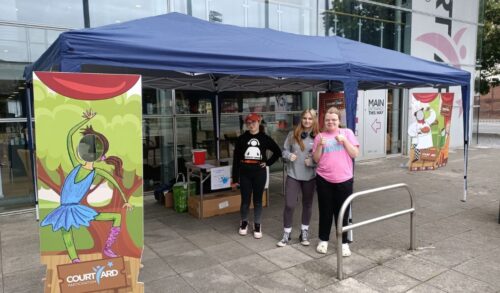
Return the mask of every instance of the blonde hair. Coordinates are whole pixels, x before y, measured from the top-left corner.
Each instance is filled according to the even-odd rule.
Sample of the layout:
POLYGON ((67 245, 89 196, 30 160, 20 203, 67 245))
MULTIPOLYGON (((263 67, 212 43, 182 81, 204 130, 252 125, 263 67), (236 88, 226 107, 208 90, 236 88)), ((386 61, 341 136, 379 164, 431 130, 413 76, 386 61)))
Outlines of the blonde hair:
MULTIPOLYGON (((339 122, 339 128, 342 128, 342 125, 340 124, 341 118, 341 112, 338 108, 334 107, 331 107, 327 109, 324 116, 324 120, 326 120, 326 115, 329 114, 336 114, 338 116, 339 122)), ((323 130, 326 131, 326 123, 324 123, 324 125, 323 130)))
POLYGON ((313 109, 305 109, 303 112, 302 110, 300 122, 295 128, 293 134, 293 136, 295 140, 299 145, 302 151, 304 151, 305 147, 303 140, 301 136, 304 131, 304 128, 302 124, 302 120, 306 114, 310 114, 313 118, 313 122, 311 130, 312 133, 315 137, 319 132, 319 127, 317 115, 316 111, 313 109))

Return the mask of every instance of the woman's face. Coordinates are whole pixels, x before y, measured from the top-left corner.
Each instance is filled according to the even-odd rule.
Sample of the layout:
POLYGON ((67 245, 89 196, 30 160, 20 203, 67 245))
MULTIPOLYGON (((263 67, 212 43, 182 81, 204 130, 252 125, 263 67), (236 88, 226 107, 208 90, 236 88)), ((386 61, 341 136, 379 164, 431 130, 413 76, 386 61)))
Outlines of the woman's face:
POLYGON ((328 131, 334 131, 338 129, 339 127, 340 121, 338 115, 333 113, 326 113, 324 123, 325 121, 325 126, 328 131))
POLYGON ((260 125, 259 121, 246 121, 246 126, 250 133, 254 134, 258 132, 259 130, 259 125, 260 125))
POLYGON ((301 121, 302 121, 302 127, 306 129, 310 129, 312 127, 313 123, 313 116, 308 112, 304 114, 301 121))

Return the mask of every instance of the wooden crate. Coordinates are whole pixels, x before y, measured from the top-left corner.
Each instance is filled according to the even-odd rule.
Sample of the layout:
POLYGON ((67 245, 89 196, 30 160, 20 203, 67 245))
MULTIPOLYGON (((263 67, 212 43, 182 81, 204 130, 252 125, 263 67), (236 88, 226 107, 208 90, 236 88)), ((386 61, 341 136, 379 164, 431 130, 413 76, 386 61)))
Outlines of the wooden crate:
MULTIPOLYGON (((200 196, 189 196, 188 201, 188 212, 195 217, 200 218, 206 218, 214 216, 237 212, 240 210, 241 198, 240 190, 235 190, 233 191, 227 191, 215 193, 211 193, 204 196, 203 203, 203 213, 204 214, 200 215, 200 196)), ((263 207, 267 206, 267 190, 265 190, 263 196, 263 207)), ((253 202, 250 207, 253 208, 253 202)))

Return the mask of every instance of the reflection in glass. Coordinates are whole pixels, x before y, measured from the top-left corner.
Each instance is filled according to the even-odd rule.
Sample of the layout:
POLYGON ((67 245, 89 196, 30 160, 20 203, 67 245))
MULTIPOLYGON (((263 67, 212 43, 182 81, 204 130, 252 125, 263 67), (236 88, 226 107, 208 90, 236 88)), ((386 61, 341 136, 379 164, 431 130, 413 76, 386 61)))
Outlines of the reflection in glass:
POLYGON ((161 184, 167 183, 175 177, 174 171, 175 165, 173 138, 172 128, 173 130, 172 118, 150 118, 146 117, 143 121, 143 167, 144 191, 152 191, 156 187, 161 184))
POLYGON ((99 137, 93 134, 90 134, 83 136, 78 145, 78 154, 84 161, 89 162, 94 162, 101 158, 104 152, 103 143, 99 137))
POLYGON ((172 114, 173 109, 172 108, 172 92, 171 90, 144 88, 142 93, 143 101, 142 105, 143 109, 143 115, 168 114, 166 115, 172 114))
MULTIPOLYGON (((83 0, 67 0, 63 1, 55 0, 11 0, 9 1, 1 1, 0 3, 2 13, 0 13, 0 20, 16 21, 35 24, 52 25, 60 27, 75 28, 79 28, 83 27, 83 0)), ((88 1, 91 3, 95 1, 88 1)))
MULTIPOLYGON (((23 81, 17 80, 0 80, 0 118, 13 118, 26 117, 26 102, 25 96, 26 90, 23 81)), ((0 68, 2 67, 2 63, 0 63, 0 68)))
POLYGON ((27 50, 26 32, 25 28, 9 26, 0 26, 0 60, 5 61, 25 62, 29 61, 27 50))
POLYGON ((213 93, 201 91, 176 91, 176 114, 212 114, 212 101, 214 100, 215 94, 213 93))
POLYGON ((89 1, 90 25, 91 27, 95 27, 104 25, 124 22, 130 20, 142 18, 167 13, 167 5, 166 1, 160 0, 148 0, 144 1, 126 0, 110 0, 106 1, 89 1))
POLYGON ((34 193, 32 177, 32 171, 29 151, 27 143, 27 123, 0 123, 0 212, 18 208, 32 206, 34 199, 34 193))
POLYGON ((62 31, 58 31, 41 29, 37 29, 30 28, 28 29, 29 37, 30 61, 36 61, 57 38, 62 31))
POLYGON ((177 143, 178 151, 177 155, 180 159, 179 172, 183 171, 185 161, 186 162, 191 161, 192 157, 191 152, 192 149, 207 149, 207 159, 216 159, 216 154, 215 135, 213 126, 212 115, 208 115, 201 117, 178 117, 176 122, 177 124, 177 143))

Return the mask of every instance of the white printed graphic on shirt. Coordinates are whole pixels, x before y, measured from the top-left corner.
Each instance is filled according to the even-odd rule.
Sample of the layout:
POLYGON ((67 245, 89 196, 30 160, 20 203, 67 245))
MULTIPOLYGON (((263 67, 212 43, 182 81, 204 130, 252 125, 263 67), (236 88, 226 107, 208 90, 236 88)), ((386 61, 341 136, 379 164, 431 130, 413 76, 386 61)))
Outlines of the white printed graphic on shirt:
POLYGON ((259 147, 258 149, 259 143, 259 142, 257 139, 253 138, 249 140, 248 145, 249 145, 244 154, 244 158, 247 160, 261 160, 262 158, 262 156, 259 147))

